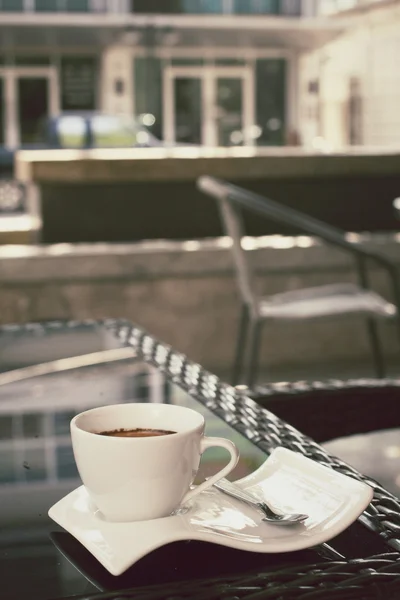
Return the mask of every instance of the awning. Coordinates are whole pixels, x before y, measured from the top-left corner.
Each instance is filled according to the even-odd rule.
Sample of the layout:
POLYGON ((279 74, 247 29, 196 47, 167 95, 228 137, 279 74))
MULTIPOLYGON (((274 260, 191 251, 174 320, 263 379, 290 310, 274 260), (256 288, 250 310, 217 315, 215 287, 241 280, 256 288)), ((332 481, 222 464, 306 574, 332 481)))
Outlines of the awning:
POLYGON ((228 47, 283 48, 304 51, 324 45, 346 30, 346 23, 341 21, 317 18, 293 18, 258 15, 249 16, 241 15, 131 15, 68 14, 2 13, 0 21, 0 48, 43 47, 63 47, 78 48, 103 47, 110 44, 147 45, 149 31, 156 32, 153 41, 158 46, 196 47, 201 46, 228 47))

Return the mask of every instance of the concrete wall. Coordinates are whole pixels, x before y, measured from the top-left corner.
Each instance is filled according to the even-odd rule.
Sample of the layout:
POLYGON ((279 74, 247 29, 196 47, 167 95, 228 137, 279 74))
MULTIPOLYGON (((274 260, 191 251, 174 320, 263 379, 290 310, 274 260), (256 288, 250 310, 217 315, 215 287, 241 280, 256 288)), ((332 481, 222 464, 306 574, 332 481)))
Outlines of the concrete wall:
POLYGON ((124 48, 109 46, 104 51, 102 55, 102 71, 101 84, 100 107, 105 113, 121 115, 132 115, 133 111, 133 68, 131 56, 124 48), (123 93, 117 91, 116 81, 121 82, 123 87, 123 93))
MULTIPOLYGON (((41 241, 45 243, 116 242, 149 239, 189 239, 219 236, 222 232, 216 201, 196 190, 196 179, 206 173, 230 181, 348 231, 388 231, 397 229, 398 221, 391 202, 400 195, 400 153, 398 149, 388 152, 367 149, 347 154, 308 153, 298 148, 271 149, 152 149, 128 150, 40 151, 20 152, 17 161, 17 177, 28 183, 30 190, 39 190, 38 212, 43 224, 41 241)), ((245 214, 247 233, 256 236, 274 233, 296 235, 299 231, 257 215, 245 214)))
POLYGON ((391 146, 398 143, 400 136, 400 118, 398 108, 400 96, 400 74, 396 58, 399 54, 400 42, 400 14, 398 2, 390 1, 372 4, 368 7, 365 5, 332 18, 336 22, 346 22, 346 32, 316 51, 303 55, 300 61, 300 131, 302 141, 306 147, 321 143, 314 138, 323 137, 327 148, 340 149, 350 143, 349 134, 350 125, 349 115, 352 80, 356 82, 358 89, 360 139, 356 143, 375 146, 391 146), (309 81, 319 81, 319 93, 310 92, 309 81))
MULTIPOLYGON (((146 239, 186 239, 216 237, 223 233, 220 217, 216 201, 197 190, 194 182, 164 182, 150 181, 146 183, 47 185, 42 186, 42 212, 43 226, 40 239, 45 243, 72 242, 109 242, 134 241, 146 239)), ((393 208, 393 200, 400 195, 400 174, 395 176, 329 177, 235 180, 237 184, 347 231, 372 231, 395 230, 400 224, 393 208)), ((249 235, 292 234, 302 233, 297 229, 244 211, 246 231, 249 235)))
MULTIPOLYGON (((231 363, 236 335, 239 301, 233 273, 228 239, 222 238, 208 242, 160 242, 124 245, 51 246, 47 248, 3 247, 0 251, 0 318, 2 323, 59 318, 87 318, 120 317, 132 320, 210 369, 226 372, 231 363)), ((247 247, 252 248, 249 259, 257 270, 260 292, 266 294, 321 284, 354 280, 353 264, 346 256, 329 248, 318 245, 309 237, 294 238, 278 236, 258 239, 246 238, 247 247)), ((262 360, 263 366, 279 369, 293 365, 307 366, 368 359, 369 355, 363 320, 359 317, 309 323, 270 324, 265 327, 262 360)), ((369 242, 400 263, 400 247, 396 237, 382 238, 375 236, 369 242)), ((387 354, 393 357, 398 351, 395 327, 384 322, 382 329, 387 354)), ((372 280, 375 288, 390 299, 387 276, 372 268, 372 280)))

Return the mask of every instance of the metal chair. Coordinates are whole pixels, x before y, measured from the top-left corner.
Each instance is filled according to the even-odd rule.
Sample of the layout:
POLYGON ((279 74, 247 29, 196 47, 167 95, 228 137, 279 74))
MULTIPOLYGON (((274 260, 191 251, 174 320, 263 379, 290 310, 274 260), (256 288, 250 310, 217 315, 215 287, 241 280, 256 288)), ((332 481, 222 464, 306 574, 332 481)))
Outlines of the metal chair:
POLYGON ((331 226, 276 202, 229 183, 207 176, 199 177, 197 184, 200 190, 218 201, 224 228, 232 241, 232 249, 242 306, 232 380, 233 385, 239 384, 243 368, 245 367, 244 383, 251 388, 255 383, 257 374, 262 324, 267 320, 291 321, 354 314, 365 315, 367 328, 376 374, 380 378, 385 376, 385 367, 377 327, 377 319, 391 319, 400 314, 400 292, 397 267, 386 257, 348 241, 343 232, 331 226), (359 276, 359 285, 349 283, 328 285, 286 292, 267 297, 258 297, 254 283, 254 278, 241 242, 244 233, 241 212, 242 208, 279 222, 296 227, 306 233, 317 236, 327 243, 337 246, 354 256, 359 276), (369 288, 367 265, 367 261, 375 261, 388 272, 391 280, 395 304, 390 303, 369 288))

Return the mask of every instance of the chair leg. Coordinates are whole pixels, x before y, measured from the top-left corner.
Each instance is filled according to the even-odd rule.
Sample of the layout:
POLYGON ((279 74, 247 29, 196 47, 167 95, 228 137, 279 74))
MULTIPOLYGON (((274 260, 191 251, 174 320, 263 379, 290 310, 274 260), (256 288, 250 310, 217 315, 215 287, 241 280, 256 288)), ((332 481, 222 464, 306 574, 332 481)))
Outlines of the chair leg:
POLYGON ((370 343, 375 371, 378 378, 384 378, 386 374, 380 339, 379 337, 378 328, 376 320, 372 318, 367 318, 367 330, 370 343))
POLYGON ((262 321, 257 320, 252 323, 251 328, 249 347, 249 355, 247 376, 246 380, 246 384, 250 390, 255 383, 256 383, 258 371, 260 348, 261 337, 262 321))
POLYGON ((240 316, 238 333, 232 377, 231 376, 232 385, 235 386, 240 382, 240 378, 242 374, 243 368, 243 361, 245 356, 246 342, 249 320, 249 312, 247 306, 244 304, 242 304, 240 316))

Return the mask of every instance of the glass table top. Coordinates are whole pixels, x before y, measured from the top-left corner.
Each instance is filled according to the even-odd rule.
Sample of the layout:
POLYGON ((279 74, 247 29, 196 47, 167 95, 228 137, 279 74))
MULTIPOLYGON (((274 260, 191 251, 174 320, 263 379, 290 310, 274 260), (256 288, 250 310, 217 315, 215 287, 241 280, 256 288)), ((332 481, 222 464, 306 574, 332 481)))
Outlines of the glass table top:
MULTIPOLYGON (((49 519, 47 513, 50 506, 81 484, 74 461, 69 432, 69 422, 75 414, 92 407, 115 403, 134 402, 166 402, 191 407, 203 413, 206 419, 206 435, 229 437, 236 443, 241 453, 241 459, 231 477, 238 478, 253 470, 266 459, 266 455, 175 385, 167 381, 161 373, 150 365, 135 359, 132 351, 120 347, 118 341, 103 331, 84 330, 64 331, 28 336, 0 336, 0 570, 4 600, 41 598, 46 599, 85 594, 126 584, 127 577, 113 578, 70 536, 49 519), (78 568, 98 572, 94 582, 79 572, 78 568), (43 362, 47 367, 48 374, 38 375, 43 369, 43 362), (79 367, 86 362, 99 363, 79 367), (85 358, 73 359, 84 354, 85 358)), ((222 449, 214 448, 205 452, 199 475, 200 480, 227 462, 222 449)), ((141 568, 141 581, 157 583, 159 579, 153 569, 142 579, 146 569, 141 568)))
MULTIPOLYGON (((266 459, 266 454, 164 376, 159 370, 135 357, 132 349, 124 347, 111 331, 102 326, 92 323, 44 328, 40 324, 21 329, 17 326, 2 329, 0 336, 0 572, 2 587, 1 600, 51 600, 74 597, 83 599, 104 591, 207 578, 279 568, 283 566, 308 564, 325 559, 314 550, 278 555, 253 554, 200 542, 178 542, 160 549, 145 557, 120 577, 113 577, 71 536, 49 519, 47 512, 52 505, 80 484, 72 453, 69 431, 69 420, 77 413, 92 407, 115 403, 134 402, 168 402, 190 407, 205 414, 207 435, 226 437, 234 441, 241 453, 240 462, 230 477, 235 480, 254 470, 266 459)), ((358 522, 335 539, 335 548, 350 559, 387 551, 387 547, 358 522)), ((205 452, 199 475, 199 480, 217 470, 226 459, 218 448, 205 452)))

